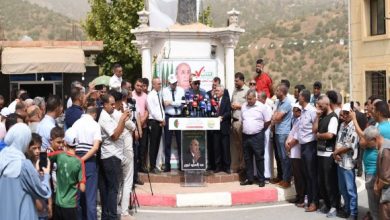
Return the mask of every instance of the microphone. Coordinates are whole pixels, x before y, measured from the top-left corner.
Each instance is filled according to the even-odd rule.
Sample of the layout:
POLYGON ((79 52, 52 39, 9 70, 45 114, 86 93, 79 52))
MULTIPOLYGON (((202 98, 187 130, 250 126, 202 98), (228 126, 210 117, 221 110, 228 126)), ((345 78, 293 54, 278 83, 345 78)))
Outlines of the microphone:
POLYGON ((201 101, 200 104, 201 113, 201 117, 203 117, 205 113, 206 105, 205 101, 201 101))
POLYGON ((190 98, 190 93, 191 92, 187 91, 185 93, 185 100, 189 100, 190 98))

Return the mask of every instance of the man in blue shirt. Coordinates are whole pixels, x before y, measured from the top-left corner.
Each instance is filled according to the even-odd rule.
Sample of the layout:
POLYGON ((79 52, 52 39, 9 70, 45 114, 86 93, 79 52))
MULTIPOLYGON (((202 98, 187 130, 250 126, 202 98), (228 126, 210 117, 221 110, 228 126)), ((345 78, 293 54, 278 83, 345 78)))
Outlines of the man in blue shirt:
POLYGON ((72 106, 65 111, 65 122, 66 128, 71 128, 74 123, 74 122, 78 120, 84 112, 82 106, 83 99, 81 91, 79 88, 75 87, 76 88, 72 88, 71 93, 72 106))
POLYGON ((275 133, 276 145, 278 153, 279 158, 281 162, 283 172, 283 180, 277 184, 283 188, 287 188, 291 186, 290 182, 292 173, 291 170, 291 162, 288 156, 285 148, 285 144, 289 133, 291 129, 291 122, 292 114, 291 101, 287 97, 288 89, 285 84, 281 84, 277 87, 276 94, 279 101, 277 107, 276 111, 272 117, 272 122, 275 126, 275 133))
POLYGON ((46 151, 46 150, 50 145, 50 135, 51 129, 55 127, 56 123, 55 119, 59 117, 62 113, 63 111, 63 107, 61 103, 61 99, 58 96, 54 95, 49 97, 47 100, 46 106, 46 110, 47 112, 45 116, 38 125, 36 133, 38 133, 42 138, 42 145, 41 147, 42 151, 46 151))

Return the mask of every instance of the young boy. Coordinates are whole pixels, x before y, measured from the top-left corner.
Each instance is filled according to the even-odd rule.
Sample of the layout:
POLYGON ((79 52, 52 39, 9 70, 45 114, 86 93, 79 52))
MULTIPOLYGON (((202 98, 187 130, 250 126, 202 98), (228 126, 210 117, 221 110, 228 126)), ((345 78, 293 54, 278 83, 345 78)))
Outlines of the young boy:
POLYGON ((60 151, 58 150, 63 150, 63 143, 64 135, 64 131, 62 128, 58 127, 55 127, 51 130, 50 135, 50 147, 48 148, 49 152, 60 151))
MULTIPOLYGON (((32 133, 32 137, 30 142, 29 147, 26 153, 26 157, 34 164, 38 161, 40 154, 41 147, 42 143, 42 139, 40 135, 36 133, 32 133)), ((50 197, 48 200, 40 199, 35 200, 35 205, 37 209, 38 213, 38 219, 41 220, 46 220, 50 218, 52 218, 52 210, 51 203, 52 205, 52 200, 50 197)))
POLYGON ((32 137, 30 142, 29 147, 26 153, 26 157, 31 160, 31 161, 34 165, 39 158, 40 152, 40 151, 42 143, 42 139, 40 135, 36 133, 32 133, 32 137))
POLYGON ((62 220, 63 219, 77 219, 78 190, 84 193, 86 180, 85 177, 85 171, 84 162, 80 158, 75 155, 75 148, 77 144, 76 136, 71 128, 66 131, 64 140, 65 144, 65 151, 57 151, 53 152, 48 155, 51 161, 57 163, 57 188, 55 202, 55 208, 54 219, 62 220))

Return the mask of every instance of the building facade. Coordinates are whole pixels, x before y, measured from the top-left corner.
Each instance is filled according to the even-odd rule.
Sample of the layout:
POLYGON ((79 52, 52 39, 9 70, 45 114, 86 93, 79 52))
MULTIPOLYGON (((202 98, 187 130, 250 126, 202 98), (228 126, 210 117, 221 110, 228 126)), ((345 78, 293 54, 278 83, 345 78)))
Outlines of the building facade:
POLYGON ((352 99, 360 101, 362 104, 370 95, 375 95, 384 100, 390 99, 389 87, 390 77, 390 22, 387 17, 390 17, 390 0, 350 0, 351 21, 352 71, 352 99))

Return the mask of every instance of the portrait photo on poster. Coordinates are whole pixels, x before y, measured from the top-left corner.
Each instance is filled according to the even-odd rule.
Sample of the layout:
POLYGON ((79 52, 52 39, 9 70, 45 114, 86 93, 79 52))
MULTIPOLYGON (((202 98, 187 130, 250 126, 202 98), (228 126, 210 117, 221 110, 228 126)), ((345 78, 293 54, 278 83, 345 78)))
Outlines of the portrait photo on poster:
POLYGON ((182 170, 205 170, 206 168, 207 155, 206 148, 207 150, 206 144, 207 142, 206 131, 182 131, 182 157, 181 155, 182 161, 182 170))

